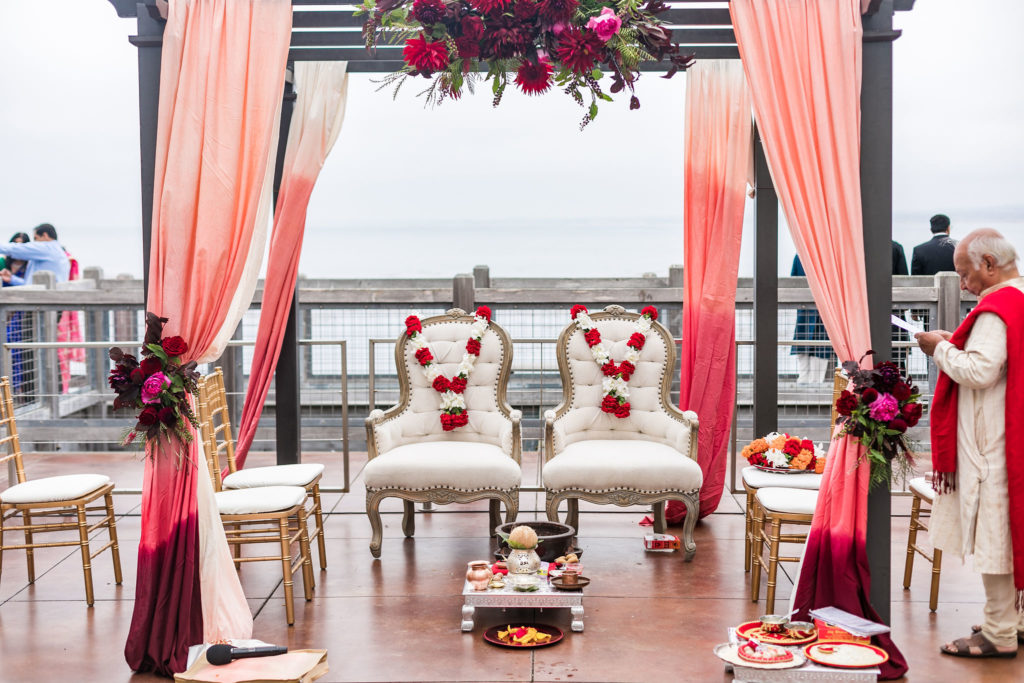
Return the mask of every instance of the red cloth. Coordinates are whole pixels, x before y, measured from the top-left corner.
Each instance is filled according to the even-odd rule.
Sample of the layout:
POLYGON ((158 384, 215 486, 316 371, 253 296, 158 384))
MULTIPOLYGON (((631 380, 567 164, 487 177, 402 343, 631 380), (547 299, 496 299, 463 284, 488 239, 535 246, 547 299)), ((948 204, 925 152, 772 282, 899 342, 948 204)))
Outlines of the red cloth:
MULTIPOLYGON (((984 312, 998 315, 1007 326, 1007 370, 1005 428, 1010 527, 1013 552, 1014 582, 1017 593, 1017 608, 1024 608, 1024 460, 1016 456, 1015 446, 1024 442, 1024 293, 1012 286, 1006 286, 983 297, 952 335, 950 342, 958 349, 964 348, 977 317, 984 312)), ((956 488, 958 385, 946 374, 940 371, 929 413, 932 449, 933 485, 941 495, 956 488)))

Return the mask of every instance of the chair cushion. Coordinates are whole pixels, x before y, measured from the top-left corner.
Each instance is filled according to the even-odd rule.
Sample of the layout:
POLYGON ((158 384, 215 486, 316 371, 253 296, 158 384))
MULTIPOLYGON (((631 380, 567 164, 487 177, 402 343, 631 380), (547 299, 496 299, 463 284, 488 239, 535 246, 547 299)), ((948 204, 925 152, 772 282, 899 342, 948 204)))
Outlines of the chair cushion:
POLYGON ((703 475, 698 464, 672 447, 652 441, 624 439, 605 440, 595 439, 573 442, 543 466, 544 486, 550 490, 583 489, 593 491, 600 491, 624 488, 647 492, 674 491, 689 491, 700 488, 703 475))
POLYGON ((219 513, 225 515, 235 515, 265 513, 282 511, 304 503, 306 496, 305 488, 294 486, 269 486, 258 488, 240 489, 216 492, 215 497, 219 513))
POLYGON ((223 480, 223 488, 228 489, 238 489, 274 486, 300 486, 304 487, 323 473, 325 468, 323 464, 310 463, 260 467, 240 470, 227 476, 223 480))
MULTIPOLYGON (((819 491, 793 488, 771 487, 757 489, 757 500, 766 510, 783 513, 810 515, 814 514, 819 491)), ((799 476, 797 475, 782 475, 786 476, 799 476)))
POLYGON ((0 502, 15 504, 38 503, 45 503, 77 499, 97 490, 109 483, 111 478, 97 474, 78 474, 76 475, 64 475, 37 479, 18 484, 7 489, 0 495, 0 502))
POLYGON ((778 487, 813 490, 819 490, 821 482, 822 475, 813 473, 795 474, 790 474, 767 472, 753 466, 749 466, 742 469, 742 477, 745 484, 751 488, 756 489, 768 487, 778 487))
POLYGON ((519 488, 521 481, 520 466, 498 446, 472 442, 433 441, 400 446, 370 460, 362 472, 367 489, 399 488, 416 490, 447 488, 468 491, 490 488, 505 490, 519 488))
POLYGON ((926 500, 926 501, 930 502, 934 501, 935 491, 926 477, 918 477, 910 480, 909 485, 910 490, 926 500))

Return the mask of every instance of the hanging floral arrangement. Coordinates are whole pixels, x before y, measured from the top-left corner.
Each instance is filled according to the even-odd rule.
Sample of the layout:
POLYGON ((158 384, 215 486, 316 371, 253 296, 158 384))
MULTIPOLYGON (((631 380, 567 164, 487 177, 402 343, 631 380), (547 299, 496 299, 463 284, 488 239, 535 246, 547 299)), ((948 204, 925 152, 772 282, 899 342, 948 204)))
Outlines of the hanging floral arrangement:
POLYGON ((597 116, 599 100, 612 101, 611 95, 629 89, 631 110, 641 106, 634 90, 641 62, 667 62, 666 79, 693 64, 693 56, 680 54, 671 32, 657 16, 670 8, 662 0, 509 0, 366 0, 357 13, 367 17, 362 32, 370 50, 382 43, 403 44, 404 68, 384 78, 384 86, 393 84, 395 95, 408 78, 423 77, 432 81, 424 93, 428 104, 437 104, 447 98, 458 99, 465 88, 474 93, 478 80, 490 80, 496 107, 510 81, 528 95, 542 95, 557 87, 586 109, 581 129, 597 116), (607 93, 600 82, 604 76, 611 78, 607 93))

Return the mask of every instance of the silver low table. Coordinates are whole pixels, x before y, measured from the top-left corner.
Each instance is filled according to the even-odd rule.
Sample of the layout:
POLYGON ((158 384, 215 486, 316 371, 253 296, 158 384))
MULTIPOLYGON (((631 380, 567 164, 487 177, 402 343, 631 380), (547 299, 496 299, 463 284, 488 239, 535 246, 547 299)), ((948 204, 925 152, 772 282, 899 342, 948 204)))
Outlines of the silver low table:
POLYGON ((542 610, 546 608, 569 608, 572 614, 571 631, 582 632, 584 628, 583 591, 565 591, 554 588, 545 577, 541 577, 541 582, 538 590, 533 592, 520 592, 512 589, 511 582, 507 581, 504 588, 475 591, 467 580, 463 589, 464 604, 462 610, 461 630, 466 633, 474 629, 474 615, 477 607, 496 608, 534 608, 542 610))

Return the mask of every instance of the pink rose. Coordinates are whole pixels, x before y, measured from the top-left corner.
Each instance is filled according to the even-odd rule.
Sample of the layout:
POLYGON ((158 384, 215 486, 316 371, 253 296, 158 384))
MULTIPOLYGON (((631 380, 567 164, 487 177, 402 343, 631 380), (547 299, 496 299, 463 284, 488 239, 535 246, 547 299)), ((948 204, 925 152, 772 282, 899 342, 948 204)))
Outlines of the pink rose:
POLYGON ((143 384, 141 391, 142 402, 147 404, 160 402, 159 395, 163 390, 171 385, 171 381, 166 375, 161 372, 157 372, 147 378, 143 384))
POLYGON ((900 412, 898 400, 890 394, 886 393, 881 393, 870 405, 869 410, 870 418, 884 422, 888 422, 894 418, 900 412))
POLYGON ((599 16, 590 18, 586 27, 594 31, 602 42, 608 42, 612 37, 618 33, 621 27, 621 20, 616 14, 614 10, 608 7, 604 7, 599 16))

